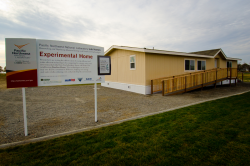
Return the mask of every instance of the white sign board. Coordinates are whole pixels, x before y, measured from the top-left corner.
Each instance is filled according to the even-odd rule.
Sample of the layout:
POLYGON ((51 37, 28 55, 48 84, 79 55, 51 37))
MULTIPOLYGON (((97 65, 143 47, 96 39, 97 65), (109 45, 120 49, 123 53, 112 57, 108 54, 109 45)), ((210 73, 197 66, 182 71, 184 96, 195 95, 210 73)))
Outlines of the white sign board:
POLYGON ((105 76, 101 75, 98 75, 97 66, 97 55, 104 55, 104 48, 96 46, 84 44, 69 42, 49 40, 35 39, 10 38, 6 38, 6 53, 7 87, 10 88, 25 87, 46 86, 63 85, 78 84, 101 83, 105 82, 105 76))
POLYGON ((59 41, 47 40, 37 40, 38 70, 38 86, 64 85, 74 84, 78 84, 99 83, 105 82, 105 76, 98 76, 97 69, 97 55, 104 55, 104 48, 102 47, 76 43, 59 41))

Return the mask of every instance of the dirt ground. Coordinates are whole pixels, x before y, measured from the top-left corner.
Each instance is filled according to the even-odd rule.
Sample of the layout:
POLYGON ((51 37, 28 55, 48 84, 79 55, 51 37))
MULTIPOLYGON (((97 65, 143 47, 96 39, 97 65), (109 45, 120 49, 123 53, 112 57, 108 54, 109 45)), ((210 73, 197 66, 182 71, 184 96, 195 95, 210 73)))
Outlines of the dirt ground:
POLYGON ((24 133, 22 89, 12 89, 0 88, 0 144, 4 144, 14 142, 65 132, 116 121, 132 117, 165 110, 197 102, 248 91, 250 90, 250 84, 239 83, 237 86, 232 85, 232 87, 226 86, 228 85, 206 88, 202 90, 195 90, 190 92, 177 95, 167 96, 161 96, 161 93, 150 95, 143 95, 104 87, 98 86, 98 123, 95 122, 94 103, 94 85, 74 86, 40 87, 32 88, 26 88, 26 97, 28 129, 29 135, 25 137, 24 133))

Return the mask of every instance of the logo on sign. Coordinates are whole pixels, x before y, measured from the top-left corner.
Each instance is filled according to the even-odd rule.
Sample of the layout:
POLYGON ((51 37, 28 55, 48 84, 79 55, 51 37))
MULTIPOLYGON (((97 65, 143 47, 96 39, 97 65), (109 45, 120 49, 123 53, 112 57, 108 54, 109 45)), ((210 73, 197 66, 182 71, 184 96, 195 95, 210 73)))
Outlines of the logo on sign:
POLYGON ((79 82, 83 81, 82 80, 82 78, 78 78, 79 82))
POLYGON ((65 79, 65 82, 74 82, 76 80, 74 79, 65 79))
POLYGON ((85 82, 86 81, 92 81, 92 78, 86 78, 85 82))
MULTIPOLYGON (((19 49, 13 49, 15 50, 11 53, 15 55, 13 56, 17 56, 21 55, 26 56, 24 55, 29 55, 31 54, 25 51, 27 50, 23 49, 20 49, 23 47, 29 44, 29 43, 23 45, 19 45, 13 44, 19 49)), ((19 62, 20 63, 15 63, 18 64, 23 64, 19 62)))
POLYGON ((103 79, 100 77, 95 81, 101 81, 103 79))
POLYGON ((13 44, 20 49, 25 46, 29 44, 29 43, 23 45, 19 45, 13 44))

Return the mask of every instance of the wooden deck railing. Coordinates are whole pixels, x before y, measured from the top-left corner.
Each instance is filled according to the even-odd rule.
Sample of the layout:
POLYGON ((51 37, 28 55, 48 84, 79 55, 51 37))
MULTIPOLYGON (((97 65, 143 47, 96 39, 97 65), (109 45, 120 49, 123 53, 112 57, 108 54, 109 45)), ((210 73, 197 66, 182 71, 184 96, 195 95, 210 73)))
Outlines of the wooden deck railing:
POLYGON ((250 78, 249 80, 250 76, 250 73, 248 72, 244 72, 238 71, 238 75, 237 78, 242 82, 250 82, 250 78))
MULTIPOLYGON (((153 94, 153 93, 162 91, 162 81, 163 79, 174 78, 182 76, 191 75, 191 74, 200 73, 200 71, 198 72, 194 72, 186 74, 178 75, 173 76, 165 77, 154 79, 151 80, 151 94, 153 94)), ((211 70, 206 70, 206 71, 210 71, 211 70)), ((212 70, 214 69, 210 69, 212 70)))
POLYGON ((237 77, 237 68, 223 68, 221 69, 214 69, 196 72, 176 76, 166 77, 151 80, 151 93, 162 91, 162 95, 169 93, 180 91, 184 92, 195 89, 199 88, 203 88, 203 86, 206 86, 211 84, 215 84, 216 87, 216 83, 224 80, 228 78, 232 79, 236 79, 237 77))

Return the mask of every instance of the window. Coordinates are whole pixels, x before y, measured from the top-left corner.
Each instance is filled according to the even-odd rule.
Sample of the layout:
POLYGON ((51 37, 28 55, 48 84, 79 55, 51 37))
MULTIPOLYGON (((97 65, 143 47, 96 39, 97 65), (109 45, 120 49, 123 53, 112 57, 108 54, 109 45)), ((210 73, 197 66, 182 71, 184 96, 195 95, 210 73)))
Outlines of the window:
POLYGON ((131 55, 130 58, 130 68, 131 70, 135 70, 135 67, 136 59, 135 55, 131 55))
POLYGON ((199 61, 198 59, 197 64, 197 70, 206 70, 206 61, 199 61))
POLYGON ((185 70, 195 70, 195 60, 185 60, 185 70))
POLYGON ((231 68, 232 66, 232 61, 227 61, 227 68, 231 68))

